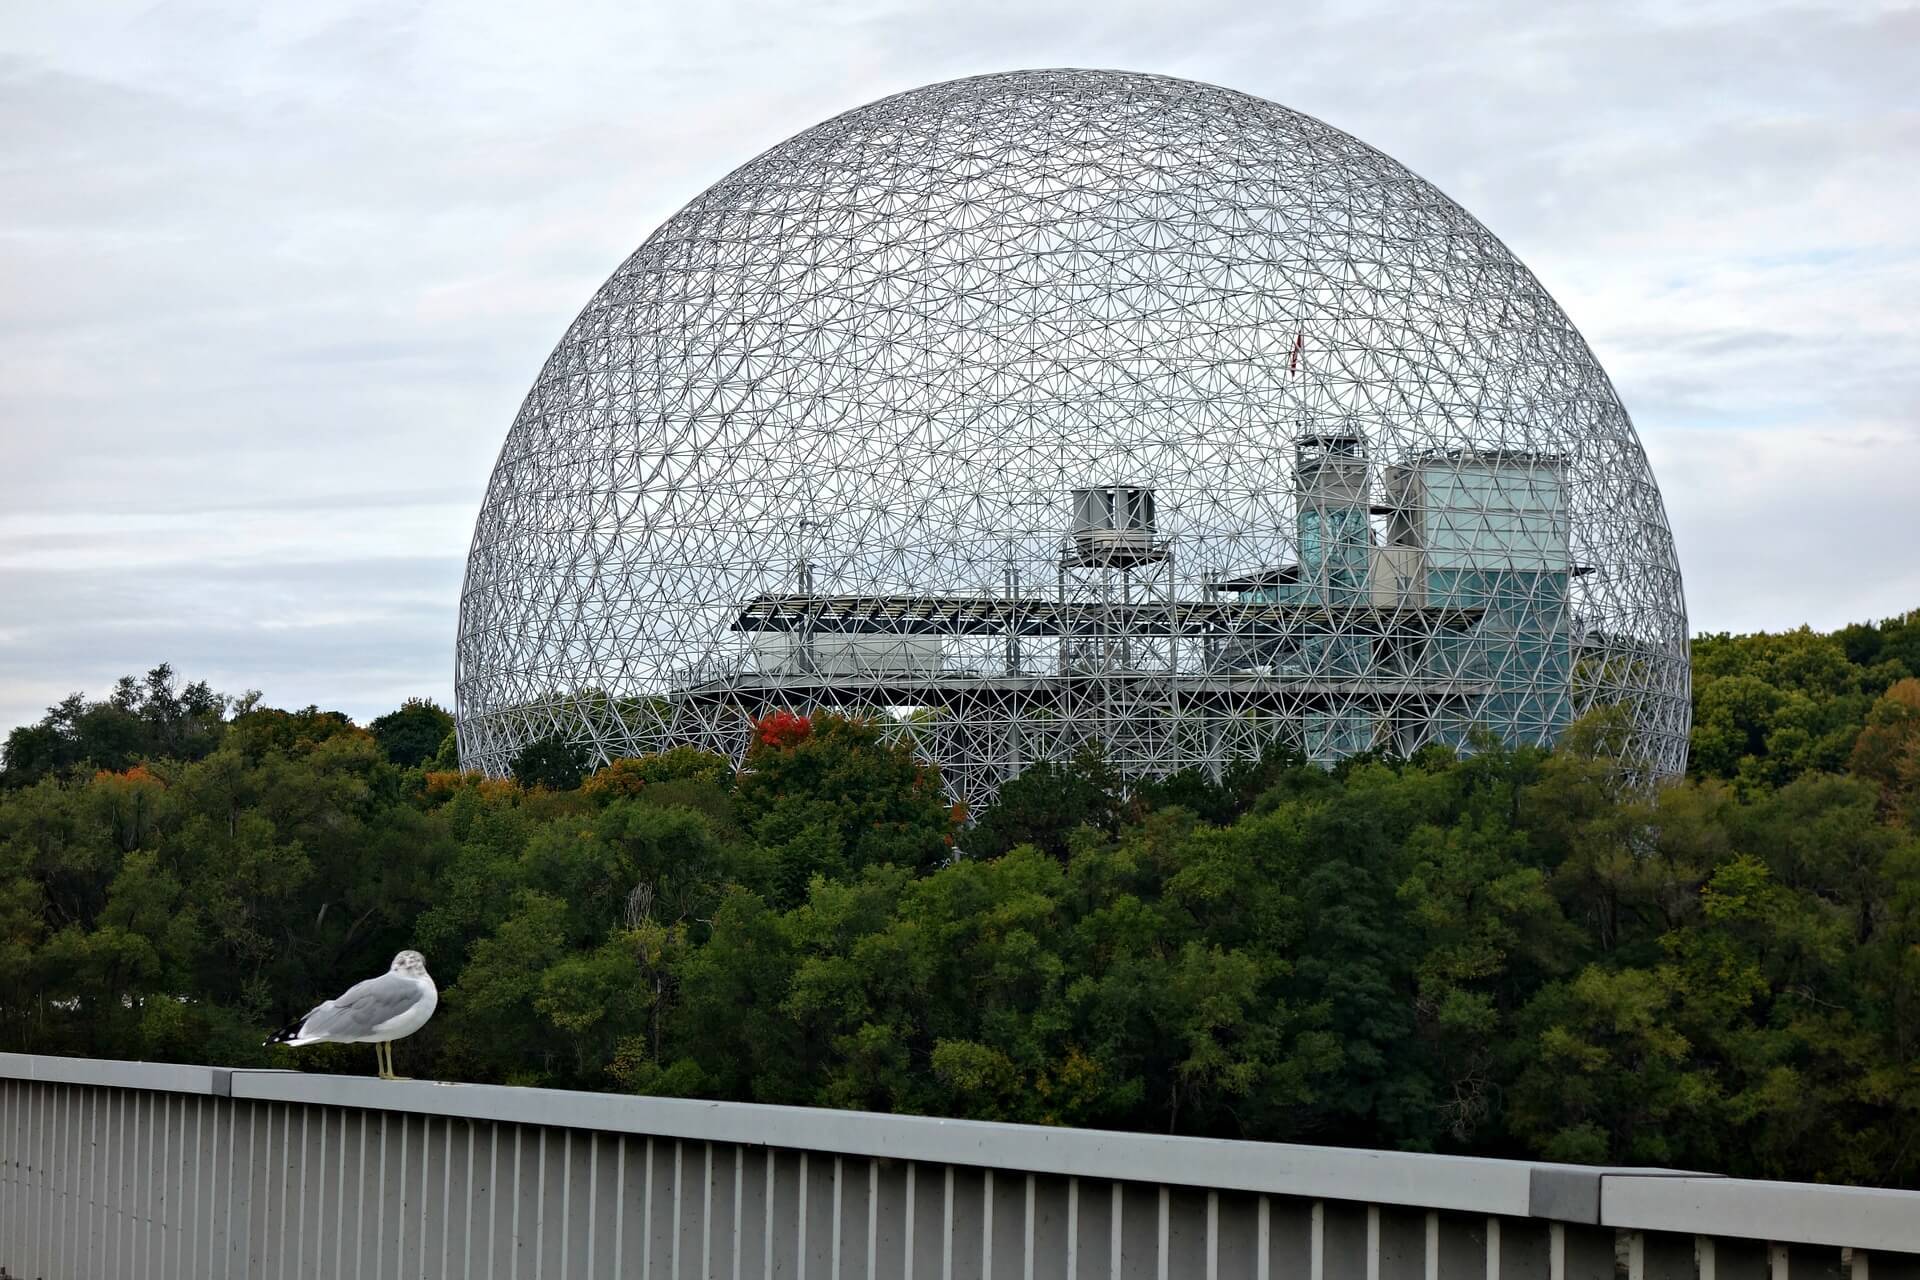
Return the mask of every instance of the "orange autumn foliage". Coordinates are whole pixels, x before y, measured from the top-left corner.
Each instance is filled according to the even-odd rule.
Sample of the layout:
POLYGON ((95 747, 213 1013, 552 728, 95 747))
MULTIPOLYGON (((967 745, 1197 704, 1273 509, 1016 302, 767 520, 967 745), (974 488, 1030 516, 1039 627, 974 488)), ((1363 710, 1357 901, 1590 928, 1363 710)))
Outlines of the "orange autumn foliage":
POLYGON ((425 791, 428 796, 436 798, 448 797, 462 790, 473 789, 483 800, 496 801, 518 796, 523 789, 510 778, 489 778, 479 771, 427 771, 424 778, 425 791))
POLYGON ((1920 788, 1920 679, 1909 677, 1896 681, 1873 705, 1851 753, 1850 768, 1854 773, 1879 783, 1888 806, 1900 810, 1920 788))

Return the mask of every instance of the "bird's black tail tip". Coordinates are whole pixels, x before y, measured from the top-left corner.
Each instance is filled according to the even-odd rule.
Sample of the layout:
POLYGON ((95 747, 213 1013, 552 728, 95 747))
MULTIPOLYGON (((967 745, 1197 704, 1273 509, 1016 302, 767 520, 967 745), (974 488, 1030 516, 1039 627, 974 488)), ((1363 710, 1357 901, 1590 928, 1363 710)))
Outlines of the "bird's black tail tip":
POLYGON ((273 1045, 285 1043, 297 1037, 306 1018, 302 1017, 290 1023, 268 1037, 263 1043, 263 1047, 269 1047, 273 1045))

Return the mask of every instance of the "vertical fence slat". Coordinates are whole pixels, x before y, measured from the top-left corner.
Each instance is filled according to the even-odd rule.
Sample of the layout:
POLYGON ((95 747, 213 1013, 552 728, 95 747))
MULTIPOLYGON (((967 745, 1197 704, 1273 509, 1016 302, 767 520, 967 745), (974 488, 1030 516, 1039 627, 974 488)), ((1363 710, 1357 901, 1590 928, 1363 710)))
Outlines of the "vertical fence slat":
POLYGON ((39 1152, 39 1127, 44 1124, 44 1107, 37 1097, 43 1087, 37 1082, 30 1082, 23 1086, 23 1105, 21 1190, 22 1198, 19 1235, 23 1256, 23 1269, 40 1270, 37 1252, 37 1226, 40 1212, 37 1185, 42 1163, 39 1152))
POLYGON ((830 1237, 831 1243, 829 1273, 833 1280, 842 1280, 843 1207, 844 1203, 843 1186, 843 1156, 834 1155, 832 1167, 832 1203, 830 1237))
POLYGON ((37 1159, 40 1172, 39 1210, 35 1236, 36 1267, 50 1271, 55 1253, 53 1238, 57 1216, 55 1205, 56 1191, 54 1183, 56 1161, 54 1153, 59 1141, 59 1094, 57 1086, 50 1085, 45 1089, 46 1099, 44 1105, 46 1118, 41 1127, 41 1139, 37 1159))
POLYGON ((667 1225, 669 1269, 668 1274, 671 1280, 679 1280, 681 1273, 682 1244, 686 1221, 683 1208, 684 1198, 684 1143, 675 1140, 672 1147, 671 1200, 671 1215, 667 1225))
POLYGON ((712 1263, 715 1224, 714 1213, 714 1179, 715 1175, 713 1143, 707 1141, 704 1145, 702 1186, 703 1190, 703 1203, 701 1219, 701 1274, 702 1280, 709 1280, 713 1275, 712 1263))
MULTIPOLYGON (((463 1264, 459 1275, 465 1280, 473 1276, 472 1263, 472 1249, 474 1216, 474 1205, 477 1195, 473 1180, 478 1126, 470 1120, 465 1126, 466 1138, 464 1193, 464 1238, 462 1246, 463 1264)), ((442 1280, 449 1280, 452 1248, 443 1248, 442 1280)))
MULTIPOLYGON (((438 1262, 437 1272, 424 1250, 419 1273, 422 1280, 433 1274, 444 1280, 451 1276, 451 1259, 454 1248, 453 1223, 457 1212, 463 1216, 462 1235, 470 1230, 471 1183, 468 1171, 459 1164, 461 1157, 456 1156, 454 1136, 457 1129, 471 1134, 473 1122, 448 1117, 443 1120, 441 1134, 440 1167, 441 1172, 438 1262), (460 1169, 459 1178, 460 1198, 457 1202, 454 1195, 456 1169, 460 1169)), ((470 1273, 462 1272, 463 1280, 470 1273)))
POLYGON ((5 1139, 0 1145, 0 1232, 8 1242, 20 1239, 14 1217, 17 1200, 15 1189, 15 1174, 20 1150, 15 1127, 15 1094, 20 1086, 14 1080, 0 1080, 0 1137, 5 1139))
POLYGON ((734 1145, 732 1149, 733 1180, 732 1253, 731 1280, 742 1280, 744 1273, 743 1254, 747 1237, 745 1226, 747 1219, 746 1208, 745 1151, 740 1145, 734 1145))
POLYGON ((75 1270, 75 1254, 79 1241, 75 1228, 78 1217, 78 1194, 77 1179, 80 1156, 79 1138, 82 1116, 81 1086, 69 1086, 64 1089, 66 1118, 61 1168, 59 1172, 61 1191, 59 1227, 59 1257, 56 1273, 69 1274, 75 1270))
POLYGON ((617 1143, 614 1232, 614 1274, 617 1280, 625 1274, 625 1255, 624 1248, 625 1226, 628 1215, 626 1196, 627 1140, 623 1133, 617 1143))
POLYGON ((590 1136, 588 1161, 589 1171, 585 1271, 590 1280, 597 1280, 597 1272, 595 1268, 595 1248, 598 1232, 599 1135, 596 1131, 590 1136))
POLYGON ((205 1215, 205 1249, 202 1275, 212 1278, 223 1273, 215 1268, 223 1243, 220 1237, 220 1210, 224 1201, 225 1179, 221 1176, 225 1167, 222 1162, 222 1136, 225 1130, 222 1100, 216 1098, 209 1101, 208 1165, 209 1171, 206 1183, 207 1201, 205 1215))
POLYGON ((9 1241, 18 1239, 13 1217, 15 1199, 13 1189, 14 1170, 19 1149, 15 1137, 13 1121, 15 1082, 11 1080, 0 1080, 0 1236, 9 1241))
MULTIPOLYGON (((412 1266, 403 1272, 402 1280, 425 1280, 429 1264, 429 1213, 432 1201, 429 1183, 433 1167, 432 1144, 432 1118, 423 1116, 421 1120, 420 1137, 417 1148, 420 1173, 418 1184, 419 1210, 412 1266)), ((441 1166, 444 1191, 445 1162, 441 1166)), ((443 1126, 450 1126, 451 1121, 443 1121, 443 1126)))
POLYGON ((535 1178, 533 1270, 532 1275, 536 1277, 551 1275, 545 1251, 546 1235, 545 1229, 548 1203, 548 1168, 549 1132, 540 1130, 536 1142, 538 1149, 535 1178))
MULTIPOLYGON (((99 1275, 104 1268, 104 1247, 108 1220, 106 1179, 110 1172, 110 1162, 106 1154, 111 1144, 111 1104, 114 1091, 101 1088, 95 1095, 93 1142, 93 1156, 89 1178, 89 1193, 92 1204, 90 1214, 91 1226, 85 1260, 86 1275, 99 1275)), ((213 1274, 210 1259, 209 1273, 213 1274)))
POLYGON ((497 1221, 499 1149, 500 1123, 489 1124, 489 1169, 487 1181, 487 1243, 487 1274, 490 1280, 496 1280, 499 1249, 496 1225, 497 1221))

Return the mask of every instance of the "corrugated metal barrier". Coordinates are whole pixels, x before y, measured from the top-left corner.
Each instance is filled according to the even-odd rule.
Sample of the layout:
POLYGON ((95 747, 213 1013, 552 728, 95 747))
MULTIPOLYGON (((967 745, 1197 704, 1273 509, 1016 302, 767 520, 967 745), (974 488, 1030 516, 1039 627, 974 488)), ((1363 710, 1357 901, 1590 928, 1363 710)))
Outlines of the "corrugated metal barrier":
POLYGON ((0 1274, 19 1280, 246 1278, 293 1280, 768 1277, 944 1280, 1124 1277, 1246 1277, 1252 1280, 1716 1280, 1920 1280, 1920 1193, 1744 1181, 1658 1170, 1625 1170, 538 1090, 0 1054, 0 1274))

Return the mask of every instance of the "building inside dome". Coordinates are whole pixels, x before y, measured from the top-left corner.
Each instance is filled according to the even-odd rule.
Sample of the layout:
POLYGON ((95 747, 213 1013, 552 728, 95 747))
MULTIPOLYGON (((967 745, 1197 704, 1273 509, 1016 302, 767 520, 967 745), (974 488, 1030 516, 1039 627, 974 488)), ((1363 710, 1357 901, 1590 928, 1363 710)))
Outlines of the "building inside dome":
POLYGON ((938 767, 955 799, 977 807, 1032 763, 1095 745, 1127 777, 1220 769, 1279 744, 1324 764, 1361 751, 1552 743, 1577 716, 1617 707, 1631 731, 1610 740, 1626 771, 1653 778, 1683 769, 1689 716, 1686 615, 1677 560, 1659 492, 1628 415, 1581 336, 1531 273, 1468 213, 1394 161, 1312 117, 1227 89, 1131 72, 1013 72, 933 85, 863 106, 799 134, 738 168, 665 222, 599 289, 548 359, 510 429, 478 519, 462 597, 455 677, 462 766, 502 774, 525 745, 558 733, 605 760, 689 745, 743 758, 754 720, 778 710, 877 717, 938 767))

